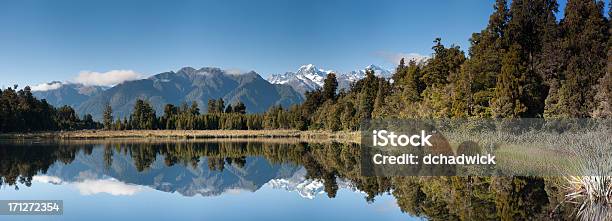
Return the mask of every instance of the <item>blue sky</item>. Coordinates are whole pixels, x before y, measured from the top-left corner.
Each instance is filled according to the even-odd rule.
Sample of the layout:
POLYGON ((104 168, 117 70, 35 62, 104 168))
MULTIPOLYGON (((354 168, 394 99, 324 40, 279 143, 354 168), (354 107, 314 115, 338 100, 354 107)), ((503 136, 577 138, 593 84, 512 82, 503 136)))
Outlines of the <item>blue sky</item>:
POLYGON ((103 73, 114 70, 132 70, 144 76, 177 69, 186 66, 198 67, 211 66, 245 71, 254 70, 265 77, 271 74, 297 70, 300 65, 312 63, 321 68, 344 72, 362 68, 371 63, 393 69, 393 59, 403 54, 416 53, 429 56, 434 37, 442 37, 445 44, 457 44, 467 50, 469 36, 485 27, 492 8, 493 0, 402 1, 382 0, 372 1, 350 0, 302 0, 154 1, 88 1, 0 0, 0 86, 35 84, 56 80, 65 81, 74 81, 78 74, 87 71, 103 73))

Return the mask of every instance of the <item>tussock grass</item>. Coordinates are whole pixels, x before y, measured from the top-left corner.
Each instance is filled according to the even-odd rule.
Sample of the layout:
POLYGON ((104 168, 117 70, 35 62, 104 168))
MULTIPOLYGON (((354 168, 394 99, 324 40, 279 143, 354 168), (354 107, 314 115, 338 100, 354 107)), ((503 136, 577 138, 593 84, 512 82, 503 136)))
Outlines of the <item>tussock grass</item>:
POLYGON ((555 176, 561 177, 565 181, 564 188, 565 203, 574 205, 576 219, 587 221, 612 221, 612 133, 609 126, 576 131, 568 131, 561 133, 546 131, 528 131, 518 134, 499 132, 472 133, 460 131, 455 131, 445 134, 451 140, 468 140, 475 141, 480 144, 485 152, 493 153, 498 156, 499 164, 497 168, 507 172, 512 175, 555 176))
POLYGON ((138 140, 163 140, 167 141, 223 139, 251 139, 253 138, 275 140, 273 139, 294 140, 298 140, 302 142, 327 141, 332 141, 352 143, 358 143, 360 140, 359 132, 350 132, 340 131, 336 132, 324 131, 275 130, 135 130, 117 131, 95 130, 81 130, 79 131, 45 132, 10 134, 0 134, 0 139, 45 139, 68 140, 81 140, 128 139, 133 141, 138 140))
POLYGON ((566 188, 567 192, 565 201, 576 205, 576 215, 579 219, 587 221, 607 221, 612 220, 612 176, 571 176, 567 178, 568 184, 566 188))

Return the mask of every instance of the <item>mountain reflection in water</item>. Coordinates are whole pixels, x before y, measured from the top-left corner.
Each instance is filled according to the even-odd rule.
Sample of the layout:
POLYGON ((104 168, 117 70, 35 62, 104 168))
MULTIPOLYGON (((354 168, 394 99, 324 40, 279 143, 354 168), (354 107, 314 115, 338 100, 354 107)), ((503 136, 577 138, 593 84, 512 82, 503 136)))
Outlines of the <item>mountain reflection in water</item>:
POLYGON ((281 142, 239 141, 227 140, 225 141, 152 142, 146 141, 71 141, 57 142, 51 141, 37 142, 25 141, 0 143, 0 183, 4 189, 11 187, 24 191, 38 182, 61 185, 70 184, 76 187, 81 195, 90 195, 105 193, 116 196, 129 196, 148 188, 163 192, 178 193, 184 197, 219 196, 243 191, 256 192, 265 187, 295 192, 297 197, 312 199, 318 197, 341 198, 339 190, 363 193, 364 199, 360 203, 367 204, 387 195, 393 195, 397 207, 409 218, 419 217, 432 220, 525 220, 539 219, 556 220, 575 219, 573 204, 564 203, 565 195, 563 191, 564 178, 556 177, 363 177, 360 171, 360 152, 357 144, 281 142))

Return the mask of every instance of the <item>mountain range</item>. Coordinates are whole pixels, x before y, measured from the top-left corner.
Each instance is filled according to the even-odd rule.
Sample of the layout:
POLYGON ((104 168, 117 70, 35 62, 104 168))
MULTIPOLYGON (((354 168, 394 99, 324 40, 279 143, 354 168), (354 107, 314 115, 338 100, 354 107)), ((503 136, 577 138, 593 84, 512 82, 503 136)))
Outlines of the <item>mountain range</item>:
POLYGON ((57 106, 68 105, 73 107, 77 107, 81 104, 86 101, 91 97, 95 96, 99 94, 109 88, 102 86, 87 86, 82 84, 74 83, 64 83, 57 81, 52 82, 37 86, 33 88, 34 92, 33 93, 37 98, 42 99, 46 99, 47 102, 57 107, 57 106))
MULTIPOLYGON (((179 105, 184 102, 188 103, 197 102, 201 111, 205 113, 208 100, 222 98, 226 104, 233 104, 239 101, 245 104, 249 113, 259 113, 264 112, 274 105, 281 105, 285 107, 303 102, 305 92, 321 88, 325 79, 329 73, 335 73, 334 71, 319 69, 315 65, 309 64, 300 67, 296 72, 289 72, 279 75, 271 75, 267 81, 254 71, 242 73, 236 73, 213 67, 206 67, 198 69, 186 67, 175 72, 173 71, 157 74, 145 79, 127 81, 111 87, 97 86, 90 86, 74 83, 64 83, 56 81, 33 87, 33 95, 40 99, 45 99, 54 106, 70 105, 81 115, 92 114, 95 120, 100 120, 106 104, 110 104, 113 109, 113 116, 121 118, 129 116, 137 99, 143 99, 150 102, 159 115, 163 114, 164 104, 170 104, 179 105)), ((350 84, 364 77, 366 69, 374 70, 377 76, 390 77, 392 72, 374 65, 369 65, 364 69, 336 75, 340 88, 348 88, 350 84)))
POLYGON ((198 103, 201 112, 205 112, 208 99, 214 99, 223 98, 226 104, 233 104, 239 101, 243 102, 247 108, 247 112, 256 113, 265 111, 274 105, 281 105, 286 107, 292 104, 301 103, 303 99, 301 95, 287 85, 272 84, 265 80, 258 74, 253 71, 239 74, 231 73, 218 68, 208 67, 197 69, 187 67, 175 72, 164 72, 145 79, 124 82, 108 89, 91 93, 84 93, 78 90, 79 85, 71 84, 65 84, 55 89, 43 91, 35 91, 34 95, 39 98, 51 98, 50 103, 57 106, 66 104, 75 107, 76 111, 82 115, 88 113, 92 114, 95 119, 101 119, 104 108, 107 103, 111 105, 115 117, 124 117, 130 114, 137 99, 144 99, 149 101, 158 114, 162 114, 164 105, 168 103, 178 105, 183 102, 190 103, 194 101, 198 103))
MULTIPOLYGON (((87 192, 93 193, 110 191, 109 188, 116 187, 126 188, 140 186, 146 186, 164 192, 177 192, 184 196, 216 196, 231 191, 244 191, 253 192, 258 190, 272 179, 283 179, 291 177, 299 170, 304 169, 300 166, 288 163, 279 164, 271 163, 263 157, 247 157, 243 167, 239 167, 229 164, 225 164, 225 169, 221 171, 211 170, 207 165, 208 158, 204 157, 195 165, 176 164, 168 167, 161 156, 157 157, 150 167, 143 171, 139 171, 134 163, 133 157, 128 154, 115 153, 110 167, 105 166, 103 148, 94 148, 90 154, 78 153, 70 164, 55 163, 43 174, 47 182, 58 184, 69 183, 77 184, 85 183, 90 185, 87 192), (101 188, 95 191, 91 188, 101 188), (116 185, 109 186, 110 182, 116 185), (94 185, 98 183, 107 185, 94 185)), ((130 191, 114 189, 115 193, 125 193, 130 191)))
POLYGON ((361 70, 352 71, 347 73, 339 73, 332 70, 326 70, 317 68, 314 64, 302 65, 296 72, 287 72, 283 74, 277 74, 271 75, 268 79, 268 81, 274 84, 279 84, 290 85, 295 90, 302 94, 303 94, 307 91, 315 90, 322 87, 326 76, 330 73, 335 73, 338 83, 339 89, 345 89, 350 87, 350 84, 365 77, 366 70, 373 70, 376 76, 387 77, 391 77, 392 72, 375 65, 370 65, 361 70))
MULTIPOLYGON (((176 164, 172 166, 167 166, 161 157, 156 158, 149 168, 143 171, 138 171, 130 155, 115 153, 110 167, 105 166, 103 148, 94 148, 89 155, 82 152, 75 155, 75 160, 68 164, 58 163, 51 166, 45 173, 36 175, 33 180, 59 185, 66 184, 73 184, 84 194, 108 193, 114 195, 129 195, 140 190, 143 185, 164 192, 177 192, 184 196, 216 196, 233 191, 243 191, 254 192, 265 186, 291 192, 296 192, 301 198, 313 199, 318 195, 324 193, 324 183, 320 180, 306 178, 307 173, 304 167, 288 163, 277 164, 271 163, 262 157, 247 157, 242 168, 226 163, 224 171, 211 171, 207 165, 207 158, 202 157, 197 165, 176 164)), ((339 178, 335 181, 340 189, 348 189, 352 191, 358 191, 350 181, 339 178)))

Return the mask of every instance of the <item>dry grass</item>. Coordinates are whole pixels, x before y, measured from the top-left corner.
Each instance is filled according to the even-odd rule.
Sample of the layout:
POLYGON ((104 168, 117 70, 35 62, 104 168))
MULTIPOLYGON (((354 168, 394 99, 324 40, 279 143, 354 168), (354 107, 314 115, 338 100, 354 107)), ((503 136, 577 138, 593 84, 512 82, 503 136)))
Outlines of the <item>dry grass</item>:
POLYGON ((81 130, 79 131, 47 132, 4 134, 0 134, 0 139, 48 139, 71 140, 90 140, 113 139, 126 139, 135 140, 150 139, 171 141, 182 140, 214 139, 261 138, 268 139, 269 141, 281 138, 285 140, 314 141, 331 141, 357 143, 361 140, 359 132, 347 132, 341 131, 337 132, 323 131, 274 130, 140 130, 118 131, 92 130, 81 130))

